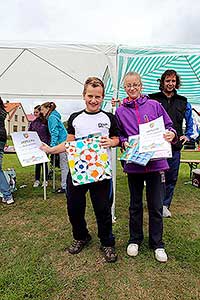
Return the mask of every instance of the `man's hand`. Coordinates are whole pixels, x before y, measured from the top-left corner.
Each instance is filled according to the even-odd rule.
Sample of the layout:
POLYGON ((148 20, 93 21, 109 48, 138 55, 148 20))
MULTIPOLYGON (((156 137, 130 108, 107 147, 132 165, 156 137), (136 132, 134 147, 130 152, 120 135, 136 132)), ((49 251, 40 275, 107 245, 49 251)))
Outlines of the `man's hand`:
POLYGON ((121 102, 120 99, 111 98, 113 99, 111 101, 112 107, 116 107, 116 105, 117 103, 120 107, 121 102))
POLYGON ((120 138, 116 137, 111 138, 104 136, 101 137, 100 146, 102 146, 104 148, 108 148, 117 146, 119 143, 119 139, 120 138))
POLYGON ((182 137, 181 135, 179 139, 180 139, 181 142, 182 140, 182 145, 184 145, 188 140, 189 142, 189 138, 184 135, 182 137))

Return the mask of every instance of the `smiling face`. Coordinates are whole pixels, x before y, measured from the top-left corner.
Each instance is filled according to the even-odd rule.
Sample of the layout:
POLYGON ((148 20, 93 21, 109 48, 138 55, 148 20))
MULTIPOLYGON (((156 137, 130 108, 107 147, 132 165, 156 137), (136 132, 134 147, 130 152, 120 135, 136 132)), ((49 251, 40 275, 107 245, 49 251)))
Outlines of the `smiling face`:
POLYGON ((46 106, 41 105, 41 114, 45 117, 49 111, 49 108, 44 107, 46 106))
POLYGON ((94 87, 90 85, 88 85, 85 92, 84 97, 85 102, 86 106, 86 111, 89 112, 98 112, 100 109, 103 99, 103 88, 100 86, 94 87))
POLYGON ((34 109, 34 115, 37 119, 40 115, 40 111, 38 109, 34 109))
POLYGON ((134 100, 140 97, 142 88, 142 85, 141 80, 139 75, 135 74, 136 75, 129 75, 125 77, 124 84, 124 88, 128 96, 130 101, 134 99, 134 100))
POLYGON ((163 92, 167 95, 168 95, 172 94, 174 90, 176 87, 176 75, 168 75, 170 76, 166 76, 164 80, 163 88, 163 92))

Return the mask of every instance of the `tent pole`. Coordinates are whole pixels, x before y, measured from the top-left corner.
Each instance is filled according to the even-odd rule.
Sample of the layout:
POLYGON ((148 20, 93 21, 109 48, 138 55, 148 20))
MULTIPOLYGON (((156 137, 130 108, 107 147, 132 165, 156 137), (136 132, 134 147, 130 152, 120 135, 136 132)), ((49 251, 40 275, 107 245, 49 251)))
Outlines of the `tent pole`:
MULTIPOLYGON (((112 222, 115 223, 116 221, 115 211, 116 201, 116 185, 117 161, 117 148, 113 148, 112 151, 112 167, 113 175, 112 179, 113 191, 113 203, 111 209, 112 218, 112 222)), ((118 90, 119 92, 118 85, 118 48, 117 46, 116 55, 116 65, 115 76, 113 85, 115 89, 114 88, 114 93, 113 95, 116 100, 118 97, 118 90)), ((112 113, 115 114, 116 109, 117 108, 112 106, 112 113)))
POLYGON ((45 165, 45 161, 43 164, 43 182, 44 196, 44 200, 48 199, 47 198, 46 191, 46 174, 45 165))

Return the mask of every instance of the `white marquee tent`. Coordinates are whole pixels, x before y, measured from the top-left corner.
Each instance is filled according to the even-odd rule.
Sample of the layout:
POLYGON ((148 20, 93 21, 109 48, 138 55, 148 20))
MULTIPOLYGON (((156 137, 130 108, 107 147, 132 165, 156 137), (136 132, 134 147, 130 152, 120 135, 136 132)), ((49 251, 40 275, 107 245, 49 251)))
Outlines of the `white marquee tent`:
POLYGON ((82 98, 82 94, 83 84, 86 78, 90 76, 96 76, 102 78, 109 73, 113 82, 116 82, 116 46, 112 44, 90 45, 77 44, 45 43, 36 43, 0 42, 0 93, 3 98, 39 98, 44 97, 70 100, 82 98))
POLYGON ((124 74, 130 71, 136 71, 141 74, 144 85, 144 92, 149 93, 158 91, 158 85, 157 80, 165 69, 176 69, 183 79, 182 94, 188 96, 189 101, 193 104, 200 104, 200 46, 160 47, 141 47, 117 46, 113 44, 77 44, 55 43, 0 42, 0 94, 2 98, 9 99, 36 99, 43 98, 54 99, 77 100, 82 99, 83 84, 86 78, 90 76, 97 76, 104 80, 106 87, 106 92, 105 101, 103 106, 106 110, 113 95, 123 98, 124 94, 122 81, 124 74))

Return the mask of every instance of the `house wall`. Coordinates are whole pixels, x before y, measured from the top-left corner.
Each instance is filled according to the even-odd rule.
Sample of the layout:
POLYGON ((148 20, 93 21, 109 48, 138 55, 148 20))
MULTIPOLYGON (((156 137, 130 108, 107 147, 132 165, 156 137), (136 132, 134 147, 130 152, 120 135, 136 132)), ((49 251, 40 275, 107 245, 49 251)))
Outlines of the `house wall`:
POLYGON ((21 106, 19 106, 12 117, 12 119, 10 119, 11 116, 13 112, 12 110, 9 114, 9 117, 6 118, 5 124, 7 132, 8 136, 9 135, 13 132, 25 131, 28 130, 28 121, 24 112, 21 106))

